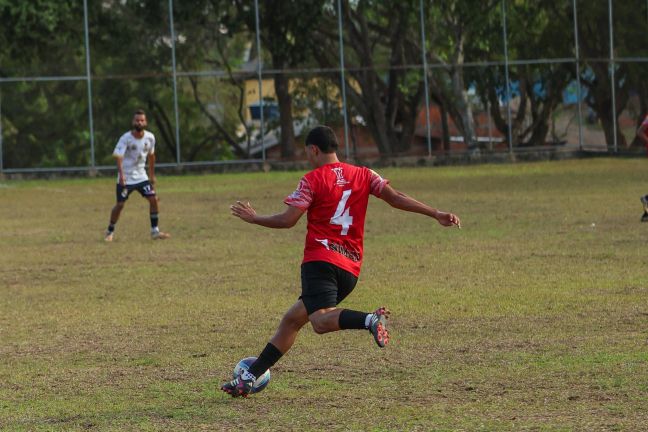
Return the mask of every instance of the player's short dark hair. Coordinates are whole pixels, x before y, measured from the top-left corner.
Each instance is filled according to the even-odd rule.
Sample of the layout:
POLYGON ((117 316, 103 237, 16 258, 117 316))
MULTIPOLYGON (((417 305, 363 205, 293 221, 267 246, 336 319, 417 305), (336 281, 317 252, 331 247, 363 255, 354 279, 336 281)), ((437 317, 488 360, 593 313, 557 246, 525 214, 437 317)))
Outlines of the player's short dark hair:
POLYGON ((134 116, 137 115, 142 115, 146 116, 146 114, 144 110, 142 109, 138 109, 134 112, 134 116))
POLYGON ((319 125, 310 130, 306 138, 305 143, 307 145, 316 145, 323 153, 334 153, 338 148, 338 141, 334 132, 329 126, 319 125))

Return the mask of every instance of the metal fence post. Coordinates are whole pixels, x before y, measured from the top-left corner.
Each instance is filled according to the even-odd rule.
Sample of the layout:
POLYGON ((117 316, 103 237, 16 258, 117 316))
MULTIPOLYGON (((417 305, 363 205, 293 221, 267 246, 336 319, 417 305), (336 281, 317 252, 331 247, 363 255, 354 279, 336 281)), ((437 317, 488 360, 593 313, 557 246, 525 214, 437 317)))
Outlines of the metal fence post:
POLYGON ((88 9, 87 0, 83 0, 84 14, 84 32, 85 46, 86 68, 86 77, 88 100, 88 107, 89 125, 90 139, 91 161, 91 167, 93 170, 96 166, 95 147, 94 137, 93 114, 92 82, 91 73, 91 64, 90 55, 89 38, 88 9))
POLYGON ((508 53, 507 36, 506 13, 506 0, 502 0, 501 15, 503 31, 504 50, 505 58, 505 76, 506 86, 507 108, 508 135, 509 145, 509 152, 513 153, 512 130, 511 100, 510 80, 509 75, 509 62, 508 53))
POLYGON ((257 71, 259 94, 260 124, 261 143, 262 151, 262 159, 265 164, 266 158, 265 140, 264 121, 264 114, 262 74, 261 42, 260 33, 260 21, 258 0, 255 0, 255 18, 256 34, 257 56, 257 71))
POLYGON ((487 123, 488 129, 488 150, 491 151, 493 150, 493 144, 492 123, 492 119, 490 113, 490 102, 487 98, 486 106, 486 110, 488 121, 488 125, 487 123))
POLYGON ((609 37, 610 41, 609 54, 609 64, 611 84, 612 110, 613 132, 613 139, 614 153, 618 152, 617 131, 616 97, 615 82, 615 68, 614 57, 613 20, 612 1, 608 0, 609 24, 609 37))
POLYGON ((0 174, 2 173, 3 169, 3 139, 2 118, 2 88, 0 85, 0 174))
POLYGON ((345 133, 345 144, 346 158, 349 159, 349 138, 348 127, 347 108, 346 91, 345 76, 344 53, 343 31, 341 5, 341 0, 338 0, 338 20, 339 42, 340 67, 341 75, 341 85, 343 101, 344 135, 345 133))
POLYGON ((176 145, 176 162, 179 166, 181 162, 180 141, 180 136, 179 113, 178 108, 177 85, 177 70, 176 63, 175 40, 175 35, 173 15, 173 0, 169 0, 168 5, 169 9, 170 31, 171 39, 172 61, 173 94, 174 100, 175 133, 176 145))
POLYGON ((579 150, 583 151, 582 117, 582 100, 581 87, 580 64, 580 53, 578 31, 578 20, 576 0, 573 0, 574 29, 575 41, 576 69, 577 91, 578 122, 579 134, 579 150))
POLYGON ((422 51, 422 55, 424 75, 425 107, 426 105, 426 130, 428 150, 428 156, 431 157, 432 155, 431 134, 430 119, 429 86, 428 81, 428 68, 426 55, 427 53, 426 43, 425 24, 424 26, 423 0, 420 0, 420 21, 421 29, 422 51))

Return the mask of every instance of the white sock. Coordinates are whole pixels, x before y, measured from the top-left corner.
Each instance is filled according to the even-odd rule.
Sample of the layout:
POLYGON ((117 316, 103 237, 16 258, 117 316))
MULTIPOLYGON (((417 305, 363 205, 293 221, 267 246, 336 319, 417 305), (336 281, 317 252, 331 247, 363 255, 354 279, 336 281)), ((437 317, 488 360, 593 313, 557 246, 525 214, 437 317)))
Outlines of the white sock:
POLYGON ((159 232, 159 227, 154 227, 156 228, 151 228, 151 233, 154 234, 159 232))
POLYGON ((369 328, 371 320, 375 314, 371 313, 367 315, 365 319, 365 328, 369 328))

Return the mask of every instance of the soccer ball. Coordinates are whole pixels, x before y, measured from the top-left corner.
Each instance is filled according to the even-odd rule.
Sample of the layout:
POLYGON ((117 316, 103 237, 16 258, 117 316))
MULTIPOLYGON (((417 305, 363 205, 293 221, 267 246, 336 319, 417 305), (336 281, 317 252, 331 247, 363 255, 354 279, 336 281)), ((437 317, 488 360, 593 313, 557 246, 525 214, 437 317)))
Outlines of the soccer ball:
MULTIPOLYGON (((252 356, 241 359, 236 365, 233 371, 233 378, 237 378, 244 370, 248 370, 251 365, 258 359, 252 356)), ((253 385, 253 389, 251 393, 257 393, 261 391, 269 384, 270 380, 270 370, 267 370, 264 374, 257 378, 253 385)))

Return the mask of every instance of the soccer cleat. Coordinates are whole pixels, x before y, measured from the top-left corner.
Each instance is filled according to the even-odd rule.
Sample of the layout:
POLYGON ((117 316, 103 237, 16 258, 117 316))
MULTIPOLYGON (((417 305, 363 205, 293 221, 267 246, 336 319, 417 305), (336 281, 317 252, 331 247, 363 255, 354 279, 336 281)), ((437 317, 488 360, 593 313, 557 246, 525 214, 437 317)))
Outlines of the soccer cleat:
POLYGON ((221 386, 221 390, 227 393, 233 397, 243 397, 247 398, 251 394, 253 390, 254 380, 253 378, 248 379, 244 379, 241 373, 237 378, 227 383, 225 383, 221 386))
POLYGON ((389 333, 387 327, 387 320, 390 314, 390 311, 384 307, 379 307, 373 314, 370 320, 369 327, 368 329, 373 336, 375 341, 380 348, 385 347, 389 341, 389 333))
POLYGON ((644 213, 641 218, 641 222, 648 222, 648 212, 644 212, 644 213))
POLYGON ((114 232, 108 231, 105 232, 104 241, 107 242, 112 242, 114 238, 114 232))
POLYGON ((167 239, 171 237, 170 234, 159 231, 156 231, 151 233, 151 238, 154 240, 163 240, 167 239))

